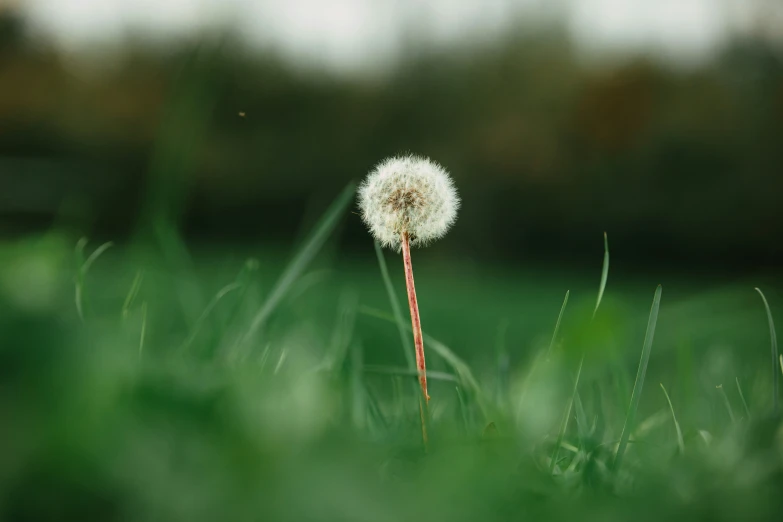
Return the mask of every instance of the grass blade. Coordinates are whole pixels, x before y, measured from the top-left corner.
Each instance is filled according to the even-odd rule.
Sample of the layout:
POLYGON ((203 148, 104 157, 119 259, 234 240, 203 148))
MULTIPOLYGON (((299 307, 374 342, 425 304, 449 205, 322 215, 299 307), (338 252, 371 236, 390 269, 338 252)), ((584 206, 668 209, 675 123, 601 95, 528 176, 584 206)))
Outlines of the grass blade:
POLYGON ((570 294, 570 290, 568 290, 565 295, 564 301, 561 307, 550 344, 547 350, 539 352, 534 359, 530 369, 524 379, 518 402, 518 410, 523 407, 532 378, 537 372, 539 366, 553 351, 559 331, 561 322, 568 300, 570 294))
POLYGON ((548 355, 551 354, 554 348, 560 328, 561 323, 568 300, 570 294, 570 290, 567 290, 566 294, 559 313, 554 330, 553 334, 547 353, 548 355))
POLYGON ((741 399, 747 418, 750 419, 751 415, 748 406, 741 388, 740 383, 737 376, 735 379, 739 395, 741 399))
MULTIPOLYGON (((584 361, 584 353, 580 359, 576 379, 574 383, 573 392, 566 410, 566 416, 564 417, 558 439, 561 443, 567 429, 571 411, 573 408, 575 400, 581 404, 581 400, 578 393, 578 388, 579 380, 584 361)), ((604 232, 604 245, 605 249, 602 267, 602 272, 596 304, 592 317, 594 319, 600 305, 607 284, 609 267, 609 259, 608 237, 606 232, 604 232)), ((578 410, 581 425, 585 425, 586 421, 581 418, 583 411, 581 407, 578 410)), ((549 471, 553 471, 557 458, 552 459, 553 466, 549 471)), ((559 442, 555 449, 555 456, 559 449, 559 442)))
POLYGON ((577 422, 577 431, 580 443, 584 444, 590 435, 590 428, 588 424, 586 412, 583 405, 580 394, 578 392, 574 397, 575 418, 577 422))
POLYGON ((75 286, 75 293, 74 297, 77 314, 81 321, 84 321, 84 311, 83 294, 84 280, 83 267, 85 263, 84 256, 84 249, 87 243, 87 238, 82 237, 77 243, 75 250, 76 267, 75 286))
POLYGON ((207 303, 199 283, 194 262, 185 242, 175 225, 166 221, 156 222, 154 229, 155 236, 166 266, 169 272, 175 294, 179 298, 180 309, 187 324, 188 328, 193 328, 201 312, 207 303))
POLYGON ((222 50, 220 44, 203 42, 184 54, 182 65, 173 75, 156 133, 155 145, 151 151, 150 161, 142 207, 135 232, 142 242, 150 241, 157 245, 170 273, 170 279, 179 301, 180 308, 188 328, 193 328, 207 301, 199 284, 191 256, 180 232, 180 226, 187 207, 188 196, 202 159, 194 151, 202 149, 208 138, 214 109, 218 100, 217 68, 221 63, 222 50))
MULTIPOLYGON (((580 359, 572 394, 566 409, 566 415, 563 420, 558 438, 559 442, 555 449, 555 456, 552 461, 550 472, 552 472, 557 461, 556 457, 560 444, 567 430, 571 410, 573 409, 574 403, 577 399, 581 405, 581 399, 579 398, 578 389, 579 380, 584 361, 584 353, 580 359)), ((608 237, 606 232, 604 232, 604 245, 605 249, 602 267, 602 272, 596 304, 592 317, 594 319, 600 305, 607 284, 609 267, 609 259, 608 237)), ((585 425, 586 421, 580 417, 583 413, 582 408, 579 408, 580 421, 581 425, 585 425)))
MULTIPOLYGON (((478 404, 483 413, 487 411, 483 400, 483 392, 480 387, 468 364, 454 353, 450 348, 441 342, 425 333, 424 332, 423 337, 428 346, 444 360, 454 369, 464 388, 471 389, 474 393, 478 404)), ((367 306, 363 306, 359 308, 362 314, 386 321, 392 323, 396 323, 395 319, 384 312, 367 306)), ((412 332, 411 326, 406 326, 406 332, 412 332)))
POLYGON ((305 242, 288 265, 274 286, 261 308, 254 317, 241 343, 242 344, 258 332, 270 315, 279 304, 291 286, 302 273, 318 252, 336 226, 345 210, 353 199, 355 188, 355 183, 349 183, 331 205, 320 219, 312 233, 305 242))
POLYGON ((144 277, 144 272, 140 269, 136 274, 125 300, 122 309, 122 318, 125 319, 129 316, 130 310, 136 298, 141 287, 142 282, 144 277))
POLYGON ((673 406, 672 402, 667 391, 662 383, 660 383, 661 388, 666 398, 670 408, 677 435, 677 440, 679 452, 681 455, 684 454, 685 449, 684 445, 684 441, 681 429, 676 417, 673 406))
POLYGON ((595 317, 601 302, 604 293, 608 278, 609 264, 610 257, 609 253, 608 242, 608 237, 606 232, 604 232, 604 243, 605 249, 602 270, 602 274, 596 303, 593 314, 593 317, 595 317))
POLYGON ((755 288, 761 297, 763 301, 766 311, 770 330, 771 350, 773 365, 773 411, 778 412, 778 384, 779 380, 776 366, 778 361, 778 352, 776 332, 772 315, 769 305, 765 296, 759 288, 755 288))
POLYGON ((337 315, 334 328, 327 355, 324 362, 325 367, 332 371, 338 371, 342 366, 351 347, 355 343, 353 339, 355 331, 355 325, 356 313, 359 301, 359 295, 351 289, 347 289, 342 292, 337 307, 337 315))
POLYGON ((615 457, 613 466, 615 473, 619 470, 630 435, 633 428, 642 390, 652 347, 653 341, 658 315, 662 291, 660 284, 656 289, 650 313, 641 357, 631 398, 620 440, 615 457))
POLYGON ((715 387, 719 389, 725 404, 727 411, 731 421, 732 425, 736 425, 736 420, 734 414, 731 404, 722 384, 715 387))
POLYGON ((144 347, 146 335, 147 325, 147 304, 145 301, 141 306, 141 310, 142 316, 141 321, 141 327, 138 356, 140 360, 142 358, 144 347))
MULTIPOLYGON (((363 368, 364 372, 387 375, 403 376, 418 377, 419 373, 416 369, 412 369, 379 365, 364 365, 363 368)), ((450 373, 427 370, 427 377, 428 379, 452 382, 459 382, 458 378, 450 373)), ((416 383, 416 378, 411 381, 416 383)))
POLYGON ((113 246, 113 242, 110 241, 103 244, 98 247, 87 259, 84 263, 82 267, 83 272, 86 274, 89 269, 96 260, 108 249, 113 246))
POLYGON ((505 406, 508 399, 509 364, 510 359, 506 345, 506 339, 509 323, 508 318, 503 318, 498 326, 496 342, 496 369, 497 373, 496 384, 496 401, 498 405, 505 406))
POLYGON ((238 283, 232 283, 225 286, 214 296, 196 321, 192 329, 190 334, 186 339, 182 346, 181 350, 186 350, 190 347, 197 337, 203 325, 209 317, 214 308, 218 305, 225 296, 234 291, 241 289, 243 287, 238 283))
POLYGON ((456 355, 448 346, 424 333, 424 337, 430 345, 434 351, 452 367, 463 381, 469 385, 477 395, 481 395, 482 391, 468 364, 456 355))
POLYGON ((85 314, 85 305, 84 286, 87 274, 93 263, 107 250, 114 245, 110 241, 100 245, 85 261, 84 256, 84 250, 88 242, 87 238, 81 238, 77 243, 75 253, 78 266, 75 282, 75 304, 79 318, 84 322, 85 314))
POLYGON ((379 265, 391 306, 392 310, 398 329, 406 362, 408 367, 414 370, 416 369, 414 354, 414 349, 411 343, 410 336, 406 334, 406 324, 395 292, 390 278, 386 261, 381 247, 377 241, 374 241, 374 246, 379 265))
POLYGON ((584 359, 583 357, 580 361, 575 379, 572 393, 562 420, 558 436, 551 460, 549 473, 552 474, 558 460, 559 451, 564 439, 573 406, 577 392, 578 385, 583 365, 584 359))
POLYGON ((254 258, 247 258, 234 281, 240 287, 239 292, 228 307, 227 313, 225 315, 225 329, 233 329, 236 322, 239 318, 242 310, 246 303, 247 298, 252 289, 255 278, 259 269, 259 261, 254 258))

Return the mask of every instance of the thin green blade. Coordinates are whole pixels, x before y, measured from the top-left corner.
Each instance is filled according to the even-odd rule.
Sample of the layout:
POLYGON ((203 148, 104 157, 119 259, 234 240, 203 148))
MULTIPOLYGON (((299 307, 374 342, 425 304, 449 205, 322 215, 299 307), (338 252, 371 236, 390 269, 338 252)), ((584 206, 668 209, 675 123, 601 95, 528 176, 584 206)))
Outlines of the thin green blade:
POLYGON ((742 404, 748 420, 750 419, 751 415, 750 411, 740 384, 738 377, 735 378, 735 379, 739 395, 741 399, 742 404))
POLYGON ((75 250, 75 254, 77 263, 77 273, 75 279, 75 304, 79 318, 83 321, 85 320, 86 297, 85 296, 84 287, 87 274, 94 262, 105 252, 113 246, 113 242, 107 242, 101 245, 85 260, 84 257, 84 250, 88 242, 87 238, 81 238, 78 242, 75 250))
POLYGON ((144 273, 142 270, 138 270, 127 295, 122 308, 122 317, 124 321, 130 315, 130 310, 139 292, 144 277, 144 273))
POLYGON ((244 337, 245 341, 252 337, 258 331, 285 296, 292 285, 299 277, 315 256, 337 225, 340 219, 352 200, 355 192, 355 185, 352 181, 343 190, 320 219, 313 232, 308 238, 288 265, 274 286, 266 300, 254 317, 244 337))
POLYGON ((572 393, 563 417, 550 464, 550 474, 554 472, 555 467, 558 460, 559 450, 563 442, 574 403, 578 392, 577 391, 583 365, 584 361, 584 357, 582 357, 579 364, 574 382, 572 393))
POLYGON ((722 384, 716 387, 720 392, 729 417, 732 425, 736 425, 736 419, 729 399, 724 389, 722 384))
POLYGON ((594 318, 600 305, 606 286, 608 278, 609 265, 610 257, 608 245, 608 237, 606 232, 604 232, 604 243, 605 249, 602 270, 602 274, 596 303, 593 314, 594 318))
POLYGON ((665 396, 671 411, 672 417, 676 430, 679 453, 683 454, 685 450, 683 437, 681 429, 677 419, 675 413, 672 402, 667 391, 662 383, 660 383, 661 388, 665 396))
POLYGON ((770 332, 773 376, 773 411, 778 412, 778 391, 779 381, 777 369, 778 355, 776 332, 770 307, 764 294, 759 288, 755 288, 761 297, 763 301, 766 310, 770 332))
POLYGON ((616 473, 622 464, 622 461, 634 423, 643 387, 652 346, 659 310, 662 291, 660 284, 656 289, 649 317, 643 348, 630 403, 614 461, 613 467, 616 473))
POLYGON ((570 294, 570 290, 567 290, 566 294, 559 313, 556 323, 551 341, 548 349, 547 354, 551 354, 554 348, 560 328, 561 323, 568 300, 570 294))
MULTIPOLYGON (((578 370, 575 380, 571 397, 567 406, 558 436, 558 441, 555 448, 550 469, 550 473, 554 471, 554 467, 557 460, 557 454, 566 432, 570 418, 570 414, 576 400, 581 404, 581 400, 578 390, 579 381, 584 361, 584 353, 580 359, 578 370)), ((608 237, 606 232, 604 232, 604 245, 605 249, 602 267, 602 272, 597 299, 592 318, 594 319, 600 305, 607 284, 609 267, 609 258, 608 237)), ((582 426, 587 422, 581 418, 583 411, 580 407, 577 412, 580 416, 582 426)))
MULTIPOLYGON (((464 389, 469 389, 474 393, 479 407, 482 411, 486 411, 486 407, 483 400, 483 392, 469 365, 452 351, 448 346, 424 332, 423 335, 425 345, 440 356, 443 360, 453 368, 460 380, 464 389)), ((363 315, 374 317, 392 323, 398 323, 395 319, 382 311, 371 307, 361 306, 359 310, 363 315)), ((412 332, 412 327, 407 324, 406 329, 407 332, 412 332)), ((431 373, 428 370, 427 375, 431 373)))

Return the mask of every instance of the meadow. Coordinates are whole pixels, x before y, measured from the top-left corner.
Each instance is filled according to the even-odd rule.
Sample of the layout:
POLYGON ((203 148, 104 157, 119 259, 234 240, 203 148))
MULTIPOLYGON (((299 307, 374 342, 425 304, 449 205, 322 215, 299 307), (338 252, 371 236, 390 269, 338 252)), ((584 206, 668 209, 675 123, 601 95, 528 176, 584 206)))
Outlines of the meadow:
POLYGON ((595 264, 579 270, 539 266, 496 266, 439 256, 437 247, 414 251, 432 399, 425 416, 421 414, 400 258, 368 242, 364 255, 339 249, 339 226, 354 205, 354 187, 348 186, 296 245, 271 248, 189 245, 168 222, 159 223, 150 239, 111 244, 85 240, 62 228, 5 243, 0 257, 0 520, 451 520, 779 520, 783 510, 783 429, 778 406, 781 365, 772 355, 779 280, 761 275, 739 279, 707 271, 694 274, 637 270, 623 259, 623 247, 596 239, 595 264), (770 303, 770 314, 755 286, 761 287, 770 303), (427 422, 428 443, 422 443, 422 419, 427 422))

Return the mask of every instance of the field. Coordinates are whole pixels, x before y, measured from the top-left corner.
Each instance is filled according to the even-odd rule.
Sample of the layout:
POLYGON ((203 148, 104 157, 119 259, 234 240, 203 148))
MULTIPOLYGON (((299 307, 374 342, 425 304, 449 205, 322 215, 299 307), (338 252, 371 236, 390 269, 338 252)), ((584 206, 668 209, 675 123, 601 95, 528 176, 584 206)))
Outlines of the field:
POLYGON ((150 239, 105 246, 60 230, 4 244, 0 254, 0 520, 452 520, 779 520, 783 512, 783 431, 777 401, 781 367, 771 354, 775 336, 757 285, 769 301, 772 317, 779 317, 780 281, 760 274, 739 278, 706 271, 696 274, 636 269, 623 260, 623 246, 596 241, 595 264, 579 270, 534 266, 487 266, 469 259, 444 259, 435 247, 414 251, 432 400, 425 414, 420 411, 401 260, 390 250, 378 256, 369 236, 365 253, 341 252, 336 231, 353 203, 353 189, 349 186, 297 244, 266 249, 190 246, 165 222, 150 239), (428 443, 422 441, 422 419, 426 420, 428 443))

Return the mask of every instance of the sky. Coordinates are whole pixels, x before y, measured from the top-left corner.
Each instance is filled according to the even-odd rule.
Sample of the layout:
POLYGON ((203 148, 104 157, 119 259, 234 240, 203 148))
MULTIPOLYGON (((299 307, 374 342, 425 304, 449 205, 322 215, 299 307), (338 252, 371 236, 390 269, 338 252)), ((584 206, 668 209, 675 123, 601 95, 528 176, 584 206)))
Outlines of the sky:
POLYGON ((410 33, 434 45, 464 41, 468 38, 486 38, 517 22, 534 26, 547 18, 563 20, 568 31, 584 49, 615 52, 646 50, 685 60, 706 56, 725 40, 730 32, 752 24, 752 7, 767 2, 780 14, 781 0, 17 0, 36 30, 53 37, 63 46, 75 48, 111 40, 128 29, 155 38, 186 34, 200 28, 222 25, 227 26, 254 45, 269 47, 296 59, 321 63, 340 68, 362 67, 394 55, 410 33))

